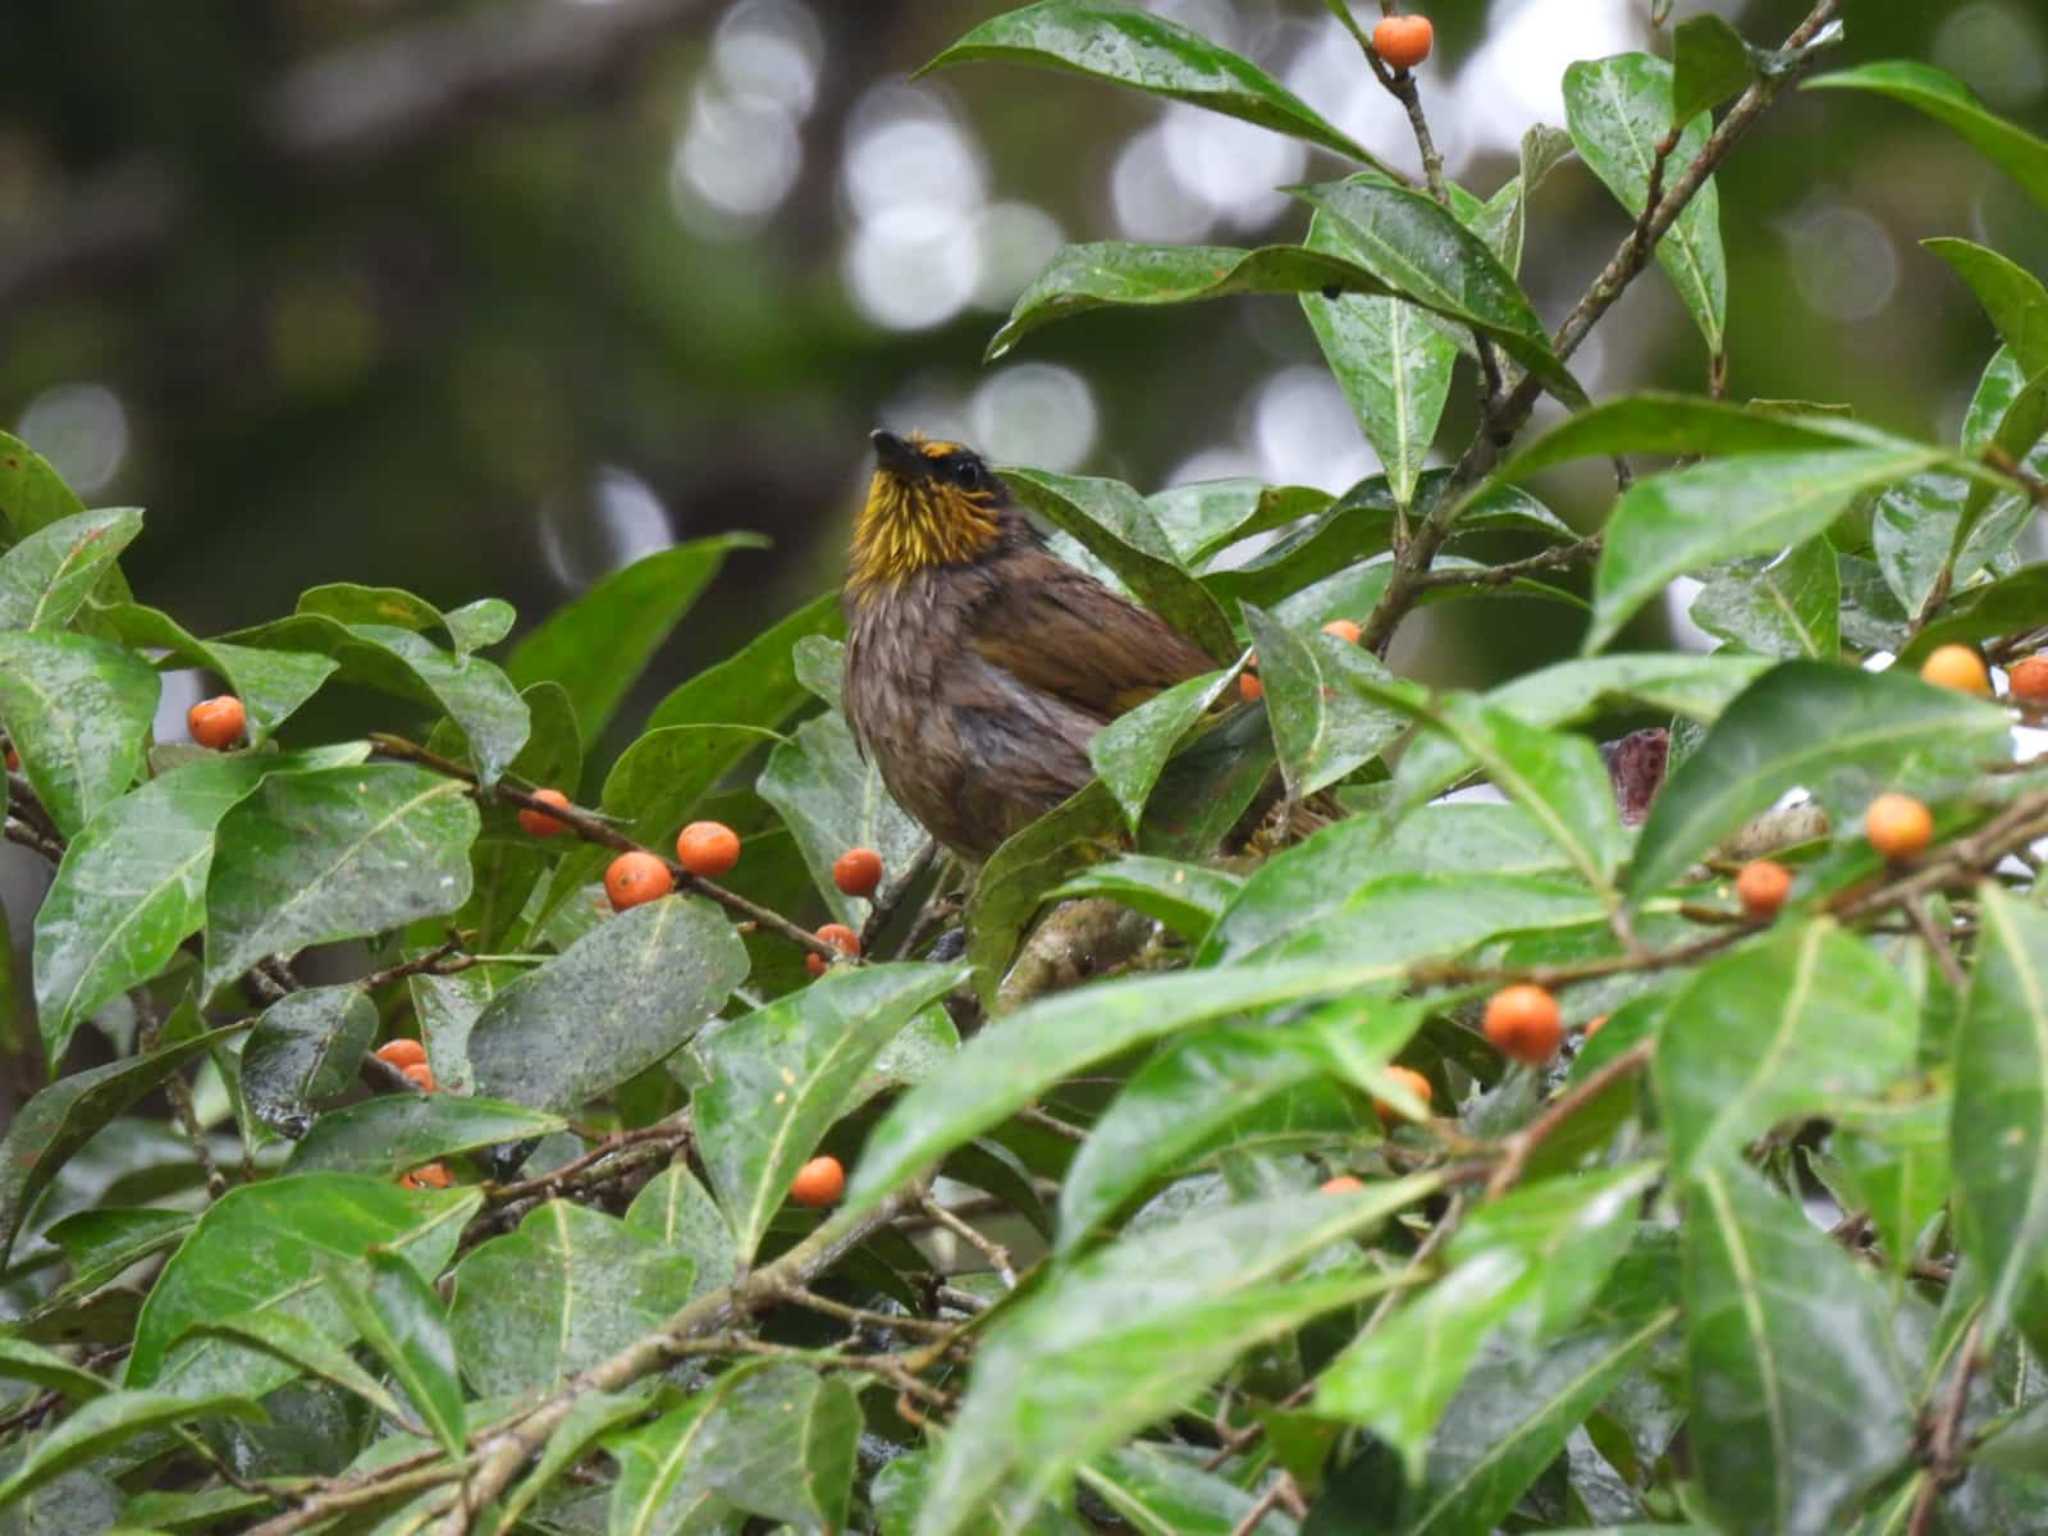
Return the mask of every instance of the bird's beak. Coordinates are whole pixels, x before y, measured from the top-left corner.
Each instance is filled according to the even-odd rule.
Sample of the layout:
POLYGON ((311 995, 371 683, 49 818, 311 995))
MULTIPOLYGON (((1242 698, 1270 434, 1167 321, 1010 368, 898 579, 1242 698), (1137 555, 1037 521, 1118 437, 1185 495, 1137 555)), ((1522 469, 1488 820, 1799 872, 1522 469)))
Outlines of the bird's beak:
POLYGON ((912 444, 888 432, 878 430, 870 435, 875 452, 878 468, 901 479, 918 478, 928 467, 923 457, 912 444))

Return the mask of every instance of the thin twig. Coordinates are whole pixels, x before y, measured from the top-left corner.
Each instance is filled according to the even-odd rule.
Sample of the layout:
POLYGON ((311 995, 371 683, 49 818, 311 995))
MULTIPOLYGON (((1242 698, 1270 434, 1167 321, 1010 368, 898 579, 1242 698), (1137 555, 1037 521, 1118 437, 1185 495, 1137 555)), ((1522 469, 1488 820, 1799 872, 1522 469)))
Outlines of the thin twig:
POLYGON ((1250 1536, 1262 1522, 1281 1502, 1292 1481, 1292 1475, 1283 1471, 1266 1489, 1233 1527, 1230 1536, 1250 1536))
POLYGON ((1965 1334, 1947 1397, 1929 1432, 1925 1458, 1926 1467, 1907 1528, 1907 1536, 1926 1536, 1932 1525, 1935 1507, 1943 1493, 1958 1482, 1967 1470, 1960 1453, 1960 1429, 1973 1379, 1981 1364, 1979 1357, 1983 1320, 1981 1314, 1965 1334))
POLYGON ((1968 990, 1968 979, 1954 952, 1948 936, 1937 927, 1923 900, 1916 898, 1902 903, 1915 929, 1928 946, 1945 980, 1954 993, 1959 997, 1968 990))
POLYGON ((1085 1142, 1089 1133, 1085 1128, 1073 1124, 1035 1106, 1028 1106, 1017 1111, 1013 1118, 1038 1127, 1066 1140, 1077 1143, 1085 1142))
POLYGON ((1645 1040, 1633 1046, 1588 1075, 1583 1080, 1548 1104, 1534 1120, 1507 1139, 1507 1153, 1487 1185, 1486 1200, 1498 1199, 1518 1181, 1535 1151, 1579 1110, 1605 1092, 1610 1086, 1647 1065, 1653 1055, 1653 1042, 1645 1040))
POLYGON ((1006 1248, 994 1242, 972 1225, 962 1220, 940 1203, 928 1196, 919 1201, 921 1209, 938 1225, 953 1233, 981 1253, 1009 1289, 1016 1288, 1017 1278, 1006 1248))
POLYGON ((1503 586, 1527 576, 1576 564, 1599 555, 1602 541, 1598 534, 1571 544, 1556 546, 1524 559, 1495 566, 1471 568, 1467 567, 1426 571, 1417 576, 1415 585, 1418 592, 1439 588, 1503 586))
POLYGON ((61 863, 64 853, 64 846, 60 841, 47 837, 24 821, 9 816, 5 819, 4 834, 7 841, 29 849, 41 855, 53 864, 61 863))
POLYGON ((935 840, 927 839, 903 870, 876 893, 860 933, 860 953, 866 954, 872 951, 883 931, 910 890, 934 864, 939 850, 935 840))

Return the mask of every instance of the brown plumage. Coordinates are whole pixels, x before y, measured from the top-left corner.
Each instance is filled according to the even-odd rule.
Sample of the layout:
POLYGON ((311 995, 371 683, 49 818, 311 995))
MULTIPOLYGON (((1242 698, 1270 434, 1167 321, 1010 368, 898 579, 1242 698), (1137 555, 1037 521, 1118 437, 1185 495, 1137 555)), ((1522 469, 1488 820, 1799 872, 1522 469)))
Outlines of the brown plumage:
POLYGON ((844 706, 857 738, 896 801, 948 848, 972 860, 984 859, 1004 839, 1085 786, 1093 776, 1087 743, 1104 724, 1173 685, 1219 665, 1163 621, 1052 554, 978 455, 955 444, 876 435, 877 470, 855 533, 846 594, 850 631, 845 659, 844 706))

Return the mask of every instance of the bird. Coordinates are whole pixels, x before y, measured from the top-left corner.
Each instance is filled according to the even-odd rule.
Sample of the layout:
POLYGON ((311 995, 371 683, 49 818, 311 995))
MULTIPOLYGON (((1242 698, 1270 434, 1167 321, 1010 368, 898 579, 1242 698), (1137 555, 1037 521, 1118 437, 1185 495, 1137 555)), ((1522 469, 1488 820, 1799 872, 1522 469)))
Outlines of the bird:
POLYGON ((1153 613, 1053 553, 982 455, 961 443, 876 431, 871 438, 877 464, 853 533, 843 600, 848 624, 841 698, 857 744, 895 801, 945 848, 969 863, 982 863, 1004 840, 1085 787, 1094 776, 1088 744, 1104 725, 1178 683, 1218 670, 1220 663, 1153 613))

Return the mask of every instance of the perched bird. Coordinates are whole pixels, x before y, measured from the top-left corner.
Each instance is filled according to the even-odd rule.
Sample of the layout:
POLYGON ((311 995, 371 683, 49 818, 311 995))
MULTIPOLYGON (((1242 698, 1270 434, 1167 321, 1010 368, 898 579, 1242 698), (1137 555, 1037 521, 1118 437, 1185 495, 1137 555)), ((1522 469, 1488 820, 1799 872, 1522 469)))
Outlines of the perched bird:
POLYGON ((1101 726, 1178 682, 1216 669, 1219 663, 1160 619, 1051 553, 981 456, 959 444, 874 433, 877 468, 854 532, 845 596, 849 625, 842 696, 855 736, 897 802, 951 851, 978 862, 1014 833, 1085 786, 1094 775, 1087 746, 1101 726))

